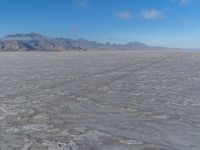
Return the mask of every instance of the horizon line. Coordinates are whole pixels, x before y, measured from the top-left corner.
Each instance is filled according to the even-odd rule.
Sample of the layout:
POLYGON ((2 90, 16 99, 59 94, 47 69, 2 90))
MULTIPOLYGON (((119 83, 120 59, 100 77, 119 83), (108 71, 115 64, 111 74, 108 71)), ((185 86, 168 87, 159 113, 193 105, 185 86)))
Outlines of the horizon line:
POLYGON ((104 41, 105 42, 96 40, 90 40, 86 38, 82 37, 78 38, 67 37, 59 36, 55 36, 53 37, 43 33, 35 32, 25 32, 21 33, 12 33, 1 36, 0 37, 0 41, 4 38, 6 38, 8 36, 23 35, 27 35, 34 34, 40 35, 51 39, 58 39, 60 38, 72 40, 85 40, 89 42, 94 42, 102 44, 106 44, 108 43, 112 45, 116 44, 117 45, 124 45, 135 42, 146 45, 146 46, 155 47, 169 48, 176 49, 189 50, 193 51, 198 50, 200 50, 200 48, 184 48, 176 47, 164 46, 160 45, 148 44, 145 42, 137 40, 132 40, 125 42, 112 42, 108 40, 104 41))

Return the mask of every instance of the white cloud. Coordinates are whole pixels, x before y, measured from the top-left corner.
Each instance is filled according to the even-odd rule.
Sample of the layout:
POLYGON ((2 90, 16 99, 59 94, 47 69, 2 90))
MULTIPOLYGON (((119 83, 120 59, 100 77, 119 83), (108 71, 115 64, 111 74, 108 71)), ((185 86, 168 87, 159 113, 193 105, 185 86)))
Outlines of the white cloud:
POLYGON ((189 4, 194 0, 171 0, 171 2, 177 2, 181 5, 185 5, 189 4))
POLYGON ((118 11, 113 14, 118 18, 128 20, 133 18, 133 14, 131 12, 127 11, 118 11))
POLYGON ((144 10, 141 14, 142 17, 146 19, 153 20, 161 19, 163 16, 162 12, 154 9, 150 10, 144 10))
POLYGON ((180 4, 183 5, 188 4, 193 0, 179 0, 180 4))
POLYGON ((190 20, 182 20, 181 23, 185 25, 189 25, 194 24, 194 21, 190 20))
POLYGON ((89 0, 73 0, 71 1, 76 2, 74 3, 80 7, 84 8, 88 6, 89 2, 89 0))

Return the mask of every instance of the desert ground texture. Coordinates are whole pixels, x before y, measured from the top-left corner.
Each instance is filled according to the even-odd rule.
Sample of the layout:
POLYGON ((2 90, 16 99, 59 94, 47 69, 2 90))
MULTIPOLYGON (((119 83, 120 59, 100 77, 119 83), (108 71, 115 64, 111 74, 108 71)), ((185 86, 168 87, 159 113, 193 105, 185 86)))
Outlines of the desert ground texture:
POLYGON ((200 53, 190 52, 124 52, 113 52, 4 52, 0 53, 0 150, 200 150, 200 53))

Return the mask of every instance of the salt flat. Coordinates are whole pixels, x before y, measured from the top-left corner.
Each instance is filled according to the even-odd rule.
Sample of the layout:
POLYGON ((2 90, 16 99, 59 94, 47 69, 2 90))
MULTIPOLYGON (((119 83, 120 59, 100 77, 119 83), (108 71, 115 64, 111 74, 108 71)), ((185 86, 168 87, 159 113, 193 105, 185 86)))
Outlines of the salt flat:
POLYGON ((72 52, 49 53, 47 52, 42 53, 32 52, 28 53, 24 52, 0 53, 0 150, 111 150, 200 150, 200 53, 170 52, 165 53, 153 52, 72 52))

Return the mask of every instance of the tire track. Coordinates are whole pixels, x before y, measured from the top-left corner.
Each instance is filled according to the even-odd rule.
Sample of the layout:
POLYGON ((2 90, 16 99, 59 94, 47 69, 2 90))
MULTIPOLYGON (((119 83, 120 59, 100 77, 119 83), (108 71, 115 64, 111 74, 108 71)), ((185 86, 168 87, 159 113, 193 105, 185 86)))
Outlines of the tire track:
MULTIPOLYGON (((161 62, 164 61, 170 57, 168 56, 169 57, 160 58, 162 59, 157 59, 157 60, 145 65, 138 67, 140 68, 134 69, 129 71, 129 73, 127 73, 119 75, 116 76, 105 80, 104 81, 94 85, 90 88, 84 89, 84 92, 83 90, 79 91, 77 91, 76 96, 74 93, 69 96, 73 96, 74 99, 77 99, 83 97, 87 97, 88 94, 93 92, 98 89, 102 87, 110 84, 114 82, 125 78, 145 69, 161 62)), ((133 66, 133 63, 132 65, 128 65, 129 67, 133 66)))
POLYGON ((122 65, 118 67, 116 67, 112 69, 100 71, 92 74, 93 73, 87 74, 86 74, 75 79, 73 79, 66 81, 62 81, 52 84, 43 85, 39 87, 32 89, 23 91, 16 93, 4 95, 4 97, 11 99, 22 95, 31 95, 31 94, 39 92, 41 90, 54 89, 59 87, 63 87, 67 85, 67 84, 71 84, 75 82, 79 82, 80 80, 84 80, 91 76, 101 75, 105 75, 116 71, 119 70, 129 68, 129 67, 137 65, 141 63, 142 62, 137 62, 139 63, 135 63, 122 65))

